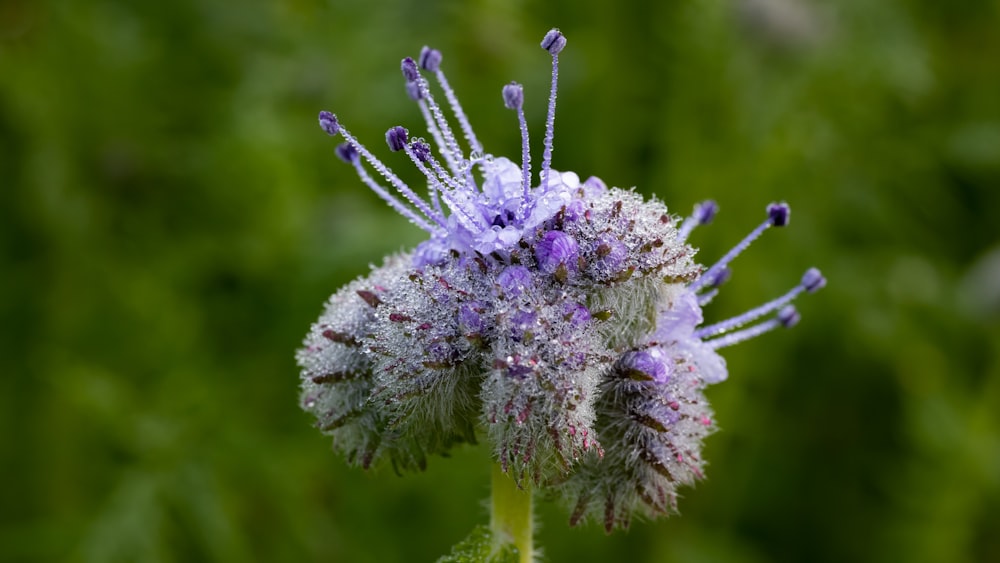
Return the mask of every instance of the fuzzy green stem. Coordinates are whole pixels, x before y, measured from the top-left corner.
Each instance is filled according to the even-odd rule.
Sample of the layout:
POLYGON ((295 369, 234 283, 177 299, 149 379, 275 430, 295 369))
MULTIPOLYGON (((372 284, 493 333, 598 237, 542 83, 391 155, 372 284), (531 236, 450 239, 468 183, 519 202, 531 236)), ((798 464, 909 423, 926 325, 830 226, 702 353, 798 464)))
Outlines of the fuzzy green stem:
POLYGON ((512 543, 518 550, 521 563, 533 563, 533 528, 532 497, 530 488, 526 485, 524 489, 520 489, 509 475, 505 474, 499 464, 494 463, 492 471, 491 529, 497 541, 512 543))

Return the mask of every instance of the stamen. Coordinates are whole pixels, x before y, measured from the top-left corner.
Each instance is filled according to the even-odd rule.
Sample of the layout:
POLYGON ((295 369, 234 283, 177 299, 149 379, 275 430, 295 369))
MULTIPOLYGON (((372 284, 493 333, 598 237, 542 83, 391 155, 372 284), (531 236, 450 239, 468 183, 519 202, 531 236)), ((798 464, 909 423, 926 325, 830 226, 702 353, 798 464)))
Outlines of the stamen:
POLYGON ((426 163, 431 157, 430 147, 425 143, 421 141, 414 141, 410 147, 415 155, 422 163, 426 163))
POLYGON ((790 328, 796 325, 800 321, 801 317, 794 306, 788 305, 779 311, 777 318, 784 328, 790 328))
POLYGON ((719 292, 718 288, 730 278, 732 272, 730 268, 725 267, 714 273, 714 279, 710 281, 707 285, 711 290, 698 296, 697 298, 699 306, 703 307, 709 304, 719 292))
POLYGON ((553 28, 546 34, 541 43, 541 47, 556 56, 566 45, 567 41, 563 34, 556 28, 553 28))
POLYGON ((685 242, 690 234, 696 226, 710 224, 719 209, 715 201, 707 200, 695 205, 692 215, 686 218, 678 230, 677 241, 681 243, 685 242))
POLYGON ((437 192, 440 192, 449 208, 454 212, 457 219, 463 226, 470 230, 475 231, 480 229, 467 211, 455 202, 450 193, 446 191, 433 172, 426 167, 426 163, 431 161, 430 151, 426 144, 416 141, 409 144, 404 144, 403 149, 420 172, 428 179, 429 187, 434 202, 443 219, 444 214, 437 197, 437 192))
POLYGON ((322 129, 330 136, 336 136, 339 131, 339 125, 335 115, 328 111, 321 111, 319 114, 319 123, 322 129))
POLYGON ((466 115, 461 106, 458 99, 446 78, 444 73, 440 68, 442 57, 440 51, 424 46, 421 51, 419 59, 421 68, 434 73, 458 121, 473 154, 479 154, 483 153, 483 148, 476 137, 466 115))
POLYGON ((789 206, 784 203, 773 203, 767 206, 768 219, 752 231, 700 277, 689 286, 692 291, 698 291, 707 285, 714 277, 719 270, 725 267, 751 244, 757 238, 766 230, 772 226, 783 226, 787 224, 790 212, 789 206))
POLYGON ((428 122, 428 128, 438 145, 441 152, 446 155, 446 160, 452 172, 456 177, 462 174, 462 164, 465 160, 454 136, 439 106, 434 100, 426 80, 420 75, 415 63, 412 58, 406 57, 403 61, 402 65, 404 77, 409 81, 416 83, 421 98, 420 102, 426 105, 434 120, 429 119, 425 112, 425 118, 428 122), (438 129, 438 135, 434 134, 434 129, 438 129), (436 127, 431 126, 432 120, 436 127))
MULTIPOLYGON (((439 235, 444 234, 442 230, 432 226, 408 207, 401 202, 373 179, 364 168, 363 164, 357 156, 356 148, 351 163, 354 165, 358 175, 362 181, 367 186, 394 209, 413 224, 433 235, 439 235)), ((342 154, 350 154, 345 151, 338 151, 338 155, 343 158, 342 154)))
POLYGON ((419 84, 414 81, 407 81, 405 87, 408 96, 413 100, 418 101, 422 99, 422 95, 419 88, 419 84))
POLYGON ((436 49, 432 49, 426 46, 424 46, 421 51, 419 58, 419 64, 420 68, 433 72, 436 72, 439 68, 442 61, 442 55, 440 51, 436 49))
MULTIPOLYGON (((444 212, 441 206, 438 192, 442 189, 436 177, 423 169, 420 170, 424 173, 428 180, 428 189, 431 199, 433 205, 440 215, 444 216, 444 212)), ((411 158, 415 158, 419 160, 418 167, 423 163, 427 163, 431 157, 430 147, 425 143, 421 141, 413 141, 410 145, 410 150, 412 151, 411 158)))
POLYGON ((411 95, 418 102, 418 106, 425 121, 427 129, 445 160, 446 164, 453 174, 457 175, 459 172, 458 166, 449 150, 425 101, 418 82, 407 82, 407 88, 408 92, 412 89, 417 93, 415 97, 411 95))
POLYGON ((523 197, 521 206, 519 211, 523 214, 523 212, 526 208, 530 191, 530 149, 527 122, 523 108, 523 102, 524 98, 523 87, 515 82, 511 83, 503 87, 502 94, 506 108, 517 110, 522 140, 522 181, 523 197))
POLYGON ((551 165, 553 146, 555 112, 558 77, 558 54, 565 47, 567 40, 558 29, 554 28, 546 34, 541 43, 542 48, 548 51, 552 56, 552 78, 544 142, 543 159, 541 173, 541 194, 547 193, 548 185, 548 178, 551 165))
MULTIPOLYGON (((352 135, 338 123, 336 118, 331 112, 320 112, 320 124, 328 133, 332 130, 341 135, 381 176, 387 180, 412 204, 427 217, 431 219, 441 227, 445 227, 444 218, 439 216, 432 211, 427 204, 398 177, 369 151, 352 135)), ((367 177, 366 183, 395 209, 420 227, 433 234, 441 231, 429 225, 370 178, 364 171, 359 159, 353 157, 353 161, 363 181, 367 177)), ((338 154, 341 158, 345 156, 354 157, 341 149, 338 154)))
POLYGON ((439 179, 453 191, 461 191, 463 187, 456 178, 451 175, 435 160, 432 154, 428 161, 428 162, 437 175, 439 179))
POLYGON ((790 217, 790 207, 785 203, 773 203, 768 205, 767 210, 770 219, 773 225, 777 227, 782 227, 787 225, 790 217))
POLYGON ((719 289, 717 288, 711 290, 697 296, 697 302, 700 307, 704 307, 710 304, 719 293, 719 289))
MULTIPOLYGON (((447 222, 444 216, 434 212, 424 200, 403 182, 393 175, 396 180, 393 184, 399 192, 423 214, 443 227, 445 226, 447 222)), ((394 153, 407 147, 407 137, 408 133, 406 129, 400 126, 395 126, 386 131, 386 140, 389 147, 394 153)))
POLYGON ((826 280, 817 268, 809 268, 803 276, 801 283, 807 292, 813 293, 826 286, 826 280))
POLYGON ((407 145, 408 130, 400 126, 396 126, 387 130, 386 135, 386 141, 391 151, 396 152, 404 149, 407 145))
POLYGON ((740 327, 786 305, 804 291, 814 292, 825 285, 825 279, 817 269, 811 267, 803 276, 799 284, 782 296, 733 318, 695 330, 694 335, 699 338, 704 338, 718 335, 740 327))
POLYGON ((344 142, 337 146, 335 150, 338 157, 347 163, 352 164, 358 159, 358 152, 350 143, 344 142))
POLYGON ((779 312, 776 317, 740 331, 732 333, 716 339, 706 341, 705 343, 715 350, 733 345, 756 337, 775 329, 779 327, 790 328, 799 322, 800 316, 793 306, 787 306, 779 312))
POLYGON ((411 57, 405 57, 401 62, 401 70, 404 77, 408 82, 417 81, 420 77, 419 71, 417 65, 411 57))
MULTIPOLYGON (((458 175, 458 167, 454 161, 453 157, 440 133, 440 132, 424 100, 424 95, 421 89, 419 81, 415 80, 408 80, 405 86, 407 94, 411 99, 418 102, 418 106, 424 119, 428 131, 445 159, 447 164, 454 174, 458 175)), ((409 71, 404 71, 404 76, 413 75, 409 71)), ((404 58, 404 68, 412 68, 406 63, 404 58)))
POLYGON ((426 163, 430 165, 437 177, 449 190, 442 189, 441 193, 447 205, 453 210, 461 210, 479 226, 474 230, 479 231, 489 226, 489 221, 478 212, 478 208, 474 202, 469 200, 470 192, 445 170, 430 153, 428 148, 426 163), (466 195, 464 199, 459 198, 466 195))

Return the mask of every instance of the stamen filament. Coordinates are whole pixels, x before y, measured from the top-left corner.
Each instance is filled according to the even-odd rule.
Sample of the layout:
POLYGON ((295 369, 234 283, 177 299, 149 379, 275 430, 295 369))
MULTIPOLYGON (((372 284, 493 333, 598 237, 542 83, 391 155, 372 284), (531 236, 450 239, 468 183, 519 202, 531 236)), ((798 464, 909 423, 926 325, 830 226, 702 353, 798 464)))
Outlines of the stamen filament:
POLYGON ((360 159, 355 159, 353 163, 358 174, 363 183, 365 184, 391 207, 416 226, 433 235, 440 235, 445 234, 443 230, 433 227, 411 209, 403 204, 372 178, 364 168, 363 164, 360 159))
POLYGON ((718 295, 720 289, 716 288, 697 296, 697 301, 699 306, 704 307, 711 303, 714 299, 714 297, 718 295))
POLYGON ((517 110, 522 139, 522 179, 523 197, 520 209, 522 213, 527 208, 527 204, 530 194, 530 183, 531 173, 529 136, 525 113, 522 107, 517 110))
POLYGON ((692 231, 699 225, 707 224, 711 222, 717 212, 718 208, 717 204, 711 199, 696 205, 692 214, 686 218, 678 230, 677 239, 679 243, 685 242, 692 231))
POLYGON ((450 194, 446 192, 431 170, 430 171, 414 152, 411 146, 407 145, 404 150, 416 167, 422 173, 428 178, 429 184, 433 192, 440 190, 441 194, 449 208, 454 212, 457 219, 463 226, 472 231, 479 230, 475 222, 461 206, 456 204, 450 194))
POLYGON ((544 144, 543 159, 541 171, 541 194, 547 193, 548 187, 548 178, 551 166, 553 147, 555 114, 558 78, 558 52, 552 54, 552 73, 551 86, 546 124, 546 130, 544 140, 544 144))
POLYGON ((449 163, 456 176, 460 176, 463 172, 462 168, 465 160, 462 152, 448 123, 439 106, 434 100, 426 80, 421 75, 417 80, 417 82, 420 92, 433 117, 438 128, 445 147, 445 153, 450 153, 450 158, 452 162, 449 163))
POLYGON ((454 175, 458 175, 459 172, 457 164, 454 160, 453 156, 445 142, 432 116, 424 99, 419 99, 418 105, 426 123, 427 129, 445 160, 446 164, 454 175))
POLYGON ((773 318, 736 332, 711 340, 705 341, 705 343, 715 350, 733 345, 756 337, 771 331, 783 324, 778 319, 773 318))
POLYGON ((357 149, 358 153, 383 177, 391 183, 400 193, 422 213, 428 218, 431 219, 441 227, 445 227, 445 222, 440 218, 429 208, 428 204, 411 189, 397 176, 360 143, 357 139, 341 126, 339 132, 342 137, 357 149))
POLYGON ((724 268, 743 251, 766 230, 772 226, 772 220, 769 218, 757 227, 713 265, 691 284, 690 289, 696 292, 712 281, 720 269, 724 268))
POLYGON ((694 336, 701 338, 712 337, 742 326, 782 307, 794 299, 806 289, 803 285, 799 284, 782 296, 735 317, 710 325, 700 328, 694 332, 694 336))
POLYGON ((476 137, 466 115, 463 110, 454 92, 447 80, 442 70, 438 69, 435 73, 437 79, 450 105, 452 110, 462 129, 464 135, 470 146, 471 154, 482 154, 483 148, 476 137))

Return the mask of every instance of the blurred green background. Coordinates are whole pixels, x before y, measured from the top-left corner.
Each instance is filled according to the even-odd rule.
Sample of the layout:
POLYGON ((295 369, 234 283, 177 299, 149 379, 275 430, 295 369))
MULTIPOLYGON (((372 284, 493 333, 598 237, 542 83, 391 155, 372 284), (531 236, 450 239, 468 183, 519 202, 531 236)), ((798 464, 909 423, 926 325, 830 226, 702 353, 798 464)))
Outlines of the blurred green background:
MULTIPOLYGON (((735 277, 706 315, 713 320, 742 311, 784 291, 812 264, 823 268, 830 286, 800 302, 800 327, 726 350, 732 378, 709 391, 722 430, 707 441, 708 479, 683 495, 680 517, 634 524, 630 531, 606 536, 598 526, 568 529, 563 508, 542 504, 538 539, 549 561, 709 562, 1000 561, 1000 3, 993 1, 887 0, 481 1, 461 3, 397 0, 370 6, 339 0, 0 1, 0 561, 279 561, 380 562, 432 561, 487 517, 489 461, 483 448, 462 448, 450 459, 433 459, 426 474, 405 476, 348 468, 297 406, 296 348, 328 295, 389 252, 414 245, 422 236, 365 189, 316 125, 317 110, 330 108, 380 155, 385 128, 401 123, 416 131, 422 120, 403 90, 398 61, 429 43, 445 52, 444 67, 490 152, 519 155, 516 118, 501 106, 500 87, 511 79, 523 82, 534 140, 542 139, 549 60, 537 43, 554 24, 565 32, 554 166, 661 197, 679 214, 711 196, 723 213, 691 238, 710 262, 761 220, 767 202, 787 199, 795 210, 790 228, 769 233, 735 264, 735 277)), ((407 178, 417 177, 402 160, 387 158, 407 178)))

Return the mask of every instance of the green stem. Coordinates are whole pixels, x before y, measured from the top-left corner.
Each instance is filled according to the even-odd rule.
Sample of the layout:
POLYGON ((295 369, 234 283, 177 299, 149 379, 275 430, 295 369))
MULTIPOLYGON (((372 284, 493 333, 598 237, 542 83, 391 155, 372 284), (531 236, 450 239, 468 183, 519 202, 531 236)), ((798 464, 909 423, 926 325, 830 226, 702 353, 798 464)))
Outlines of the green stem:
POLYGON ((490 526, 495 538, 500 541, 512 543, 518 550, 520 557, 520 563, 533 563, 533 530, 532 497, 530 488, 519 489, 512 478, 503 472, 499 464, 493 463, 492 475, 491 521, 490 526))

